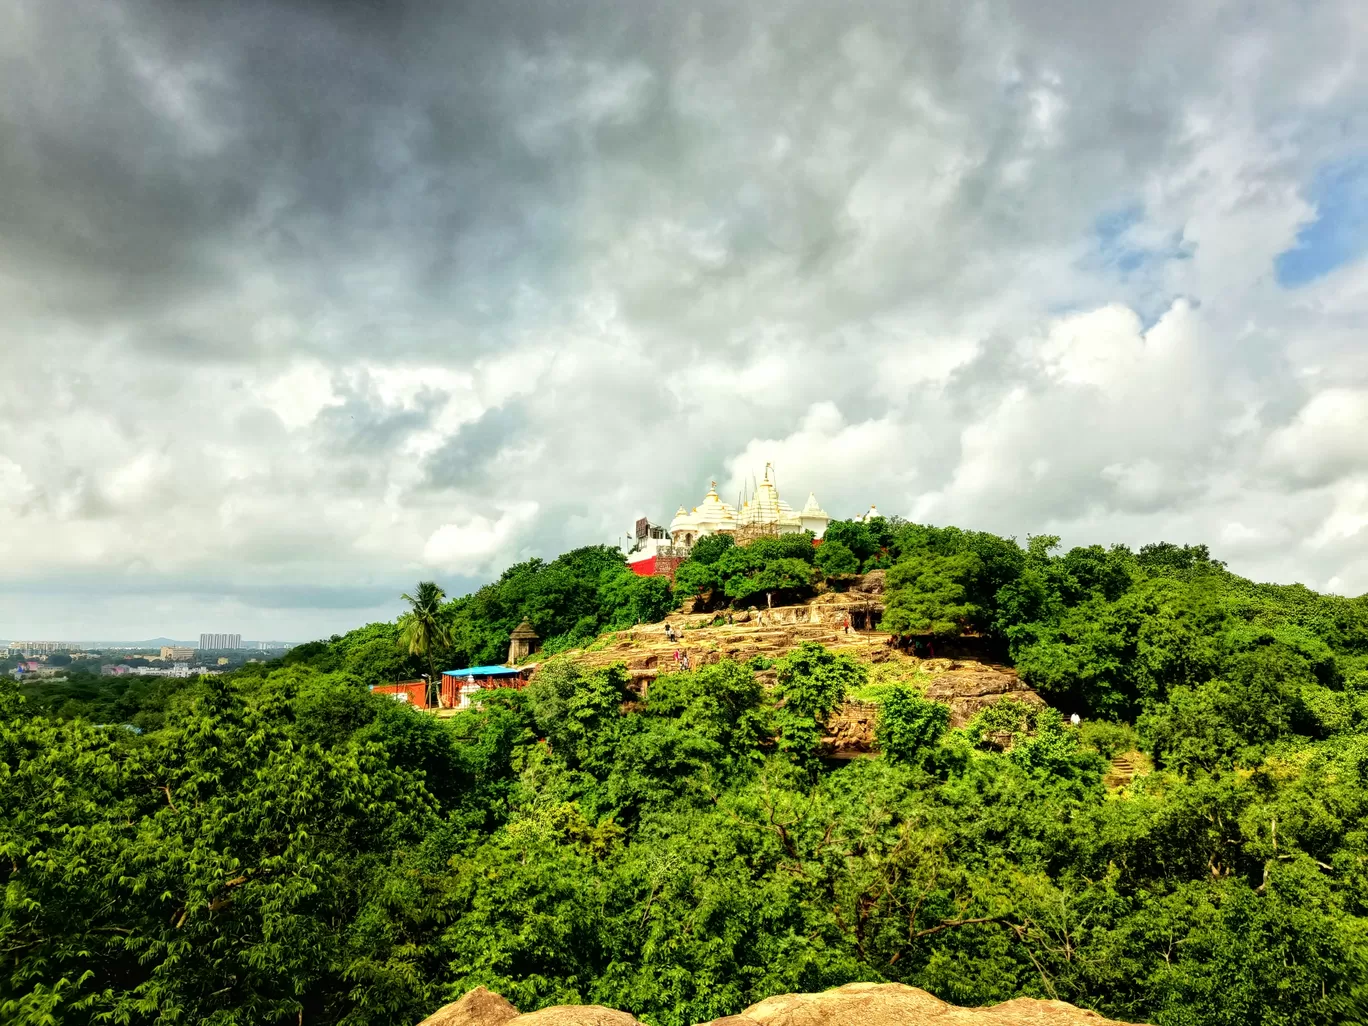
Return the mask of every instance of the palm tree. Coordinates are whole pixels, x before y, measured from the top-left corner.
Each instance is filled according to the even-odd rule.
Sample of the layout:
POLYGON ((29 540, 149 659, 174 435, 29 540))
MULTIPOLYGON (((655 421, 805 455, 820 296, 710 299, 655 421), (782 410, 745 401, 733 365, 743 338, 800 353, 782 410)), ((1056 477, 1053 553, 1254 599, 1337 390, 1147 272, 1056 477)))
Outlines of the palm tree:
POLYGON ((438 646, 450 647, 451 641, 448 630, 441 620, 440 608, 446 594, 434 581, 420 581, 416 590, 416 597, 405 593, 401 596, 412 607, 399 618, 400 631, 399 644, 411 655, 423 659, 428 667, 428 706, 433 706, 437 685, 434 664, 434 649, 438 646))

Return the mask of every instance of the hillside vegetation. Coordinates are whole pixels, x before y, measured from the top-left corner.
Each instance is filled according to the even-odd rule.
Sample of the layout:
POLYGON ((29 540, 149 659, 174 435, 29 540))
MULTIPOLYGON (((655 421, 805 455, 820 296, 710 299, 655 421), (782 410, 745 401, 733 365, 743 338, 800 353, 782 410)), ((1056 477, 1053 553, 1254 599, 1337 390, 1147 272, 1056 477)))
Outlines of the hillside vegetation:
POLYGON ((481 984, 527 1011, 559 1003, 602 1003, 659 1026, 686 1026, 734 1013, 773 994, 813 992, 855 981, 906 982, 956 1005, 986 1005, 1020 996, 1062 999, 1120 1020, 1177 1026, 1364 1022, 1368 988, 1368 602, 1245 581, 1197 546, 1056 550, 1054 538, 1012 539, 882 520, 833 524, 823 546, 783 538, 742 548, 709 542, 680 568, 676 584, 631 575, 615 551, 595 547, 513 567, 484 589, 452 601, 419 588, 410 615, 295 649, 282 660, 169 689, 37 704, 0 683, 0 1020, 9 1023, 410 1023, 481 984), (574 648, 610 651, 609 635, 658 620, 685 602, 714 614, 804 601, 885 568, 883 630, 929 640, 965 633, 996 639, 1049 708, 1000 701, 958 728, 912 677, 885 678, 860 655, 805 640, 778 658, 719 659, 685 672, 656 672, 643 700, 625 664, 567 655, 574 648), (501 661, 510 631, 526 617, 554 654, 524 691, 492 692, 477 708, 440 721, 369 692, 368 685, 441 667, 501 661), (877 756, 838 764, 824 758, 823 736, 850 694, 878 701, 877 756), (1109 763, 1139 748, 1152 772, 1108 782, 1109 763), (104 718, 144 725, 140 736, 104 718))

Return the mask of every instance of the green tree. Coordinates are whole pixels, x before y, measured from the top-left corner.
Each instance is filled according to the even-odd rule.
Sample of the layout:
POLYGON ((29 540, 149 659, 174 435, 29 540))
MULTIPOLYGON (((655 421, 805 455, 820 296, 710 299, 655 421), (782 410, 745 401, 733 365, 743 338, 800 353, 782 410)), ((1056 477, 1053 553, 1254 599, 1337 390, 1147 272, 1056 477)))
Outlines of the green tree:
POLYGON ((834 712, 840 708, 849 692, 863 686, 868 680, 868 667, 843 653, 833 653, 818 643, 806 642, 776 663, 776 692, 780 698, 779 717, 782 749, 806 759, 817 751, 823 729, 834 712))
POLYGON ((949 708, 943 704, 926 700, 906 685, 899 683, 881 698, 875 732, 877 747, 891 759, 902 762, 913 762, 929 751, 939 740, 949 724, 949 708))
POLYGON ((961 634, 981 608, 968 601, 966 583, 983 565, 974 553, 962 553, 951 556, 938 556, 927 553, 905 557, 887 574, 885 612, 881 621, 883 629, 902 635, 930 634, 937 635, 961 634))
POLYGON ((720 532, 699 538, 695 543, 689 553, 689 560, 698 564, 711 565, 716 562, 725 551, 733 546, 735 542, 734 536, 728 532, 720 532))
POLYGON ((839 520, 830 522, 823 534, 823 547, 833 544, 841 545, 853 553, 857 560, 862 562, 878 552, 879 544, 867 525, 861 522, 839 520))
POLYGON ((826 541, 817 550, 814 561, 828 579, 852 575, 860 570, 860 563, 853 551, 839 541, 826 541))
POLYGON ((451 638, 440 608, 446 593, 432 581, 421 581, 414 596, 405 593, 402 597, 412 608, 400 617, 398 643, 409 655, 421 660, 428 670, 428 703, 433 704, 439 686, 434 659, 438 646, 451 647, 451 638))

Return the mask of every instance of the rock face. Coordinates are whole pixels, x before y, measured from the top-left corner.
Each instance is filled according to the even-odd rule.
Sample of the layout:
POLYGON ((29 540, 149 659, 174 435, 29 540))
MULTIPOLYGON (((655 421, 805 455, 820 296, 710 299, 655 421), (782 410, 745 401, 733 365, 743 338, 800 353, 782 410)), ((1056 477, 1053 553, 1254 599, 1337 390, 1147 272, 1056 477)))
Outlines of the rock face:
POLYGON ((828 719, 821 743, 821 752, 824 757, 840 760, 848 760, 875 755, 875 732, 878 716, 878 706, 871 703, 848 701, 828 719))
POLYGON ((571 1006, 551 1006, 515 1019, 516 1026, 641 1026, 633 1016, 627 1013, 597 1005, 571 1006))
MULTIPOLYGON (((1022 998, 983 1008, 966 1008, 950 1005, 919 989, 899 984, 855 983, 821 993, 778 995, 749 1007, 739 1014, 714 1020, 704 1026, 1038 1026, 1130 1026, 1063 1002, 1022 998)), ((421 1022, 419 1026, 542 1026, 641 1026, 632 1015, 599 1006, 555 1006, 522 1016, 503 998, 480 987, 421 1022)))
POLYGON ((950 726, 956 728, 965 725, 984 708, 1006 697, 1010 697, 1030 706, 1045 707, 1045 702, 1019 678, 1013 669, 968 661, 937 659, 924 661, 922 666, 934 674, 925 691, 925 697, 949 705, 951 712, 950 726))
MULTIPOLYGON (((884 573, 876 571, 863 575, 849 590, 818 595, 810 604, 732 613, 732 622, 713 626, 718 614, 674 614, 662 623, 640 625, 606 635, 585 649, 567 651, 554 658, 572 659, 590 668, 622 663, 628 671, 631 689, 638 699, 647 699, 651 680, 678 667, 674 653, 686 654, 695 669, 728 658, 742 663, 758 656, 775 662, 807 642, 816 642, 870 664, 886 664, 925 681, 925 697, 949 705, 951 727, 963 726, 984 708, 1007 696, 1037 707, 1045 702, 1008 667, 969 656, 952 658, 922 658, 896 647, 888 634, 860 628, 861 610, 880 607, 884 573), (842 625, 848 614, 855 628, 847 632, 842 625), (674 638, 664 631, 668 622, 674 638)), ((828 722, 822 749, 828 758, 849 759, 874 754, 873 733, 878 708, 851 701, 828 722)), ((766 687, 775 684, 775 669, 758 670, 756 676, 766 687)), ((636 711, 641 707, 632 701, 623 711, 636 711)))
POLYGON ((710 1026, 881 1026, 1026 1026, 1033 1023, 1049 1026, 1128 1026, 1063 1002, 1021 998, 985 1008, 964 1008, 947 1004, 924 991, 901 984, 854 983, 818 994, 795 994, 773 997, 750 1007, 738 1015, 716 1020, 710 1026))
POLYGON ((499 1026, 520 1016, 517 1008, 501 996, 481 986, 470 991, 457 1001, 444 1006, 422 1021, 418 1026, 499 1026))

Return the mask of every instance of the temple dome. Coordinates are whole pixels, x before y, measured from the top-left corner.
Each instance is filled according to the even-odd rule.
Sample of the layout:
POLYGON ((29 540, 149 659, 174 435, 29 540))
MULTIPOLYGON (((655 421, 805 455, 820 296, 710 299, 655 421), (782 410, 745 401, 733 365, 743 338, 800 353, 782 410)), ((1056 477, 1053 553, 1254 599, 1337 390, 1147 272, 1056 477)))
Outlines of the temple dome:
POLYGON ((764 480, 756 486, 756 492, 738 509, 720 499, 714 480, 700 504, 688 512, 681 506, 670 524, 669 531, 673 544, 688 547, 702 537, 719 533, 732 533, 741 541, 773 533, 783 534, 810 531, 820 539, 831 519, 817 503, 815 495, 810 494, 804 510, 795 512, 791 505, 781 498, 773 478, 771 464, 766 464, 764 480))
POLYGON ((744 506, 740 520, 742 526, 753 527, 775 524, 794 518, 791 506, 780 498, 777 487, 771 479, 771 466, 766 464, 764 479, 760 482, 754 495, 744 506))
POLYGON ((811 531, 815 538, 821 539, 832 518, 822 509, 817 501, 814 493, 810 492, 807 501, 796 517, 802 530, 811 531))
POLYGON ((716 482, 714 481, 703 501, 695 511, 695 520, 701 528, 707 528, 714 532, 721 530, 734 530, 737 522, 737 512, 735 508, 721 500, 716 490, 716 482))

